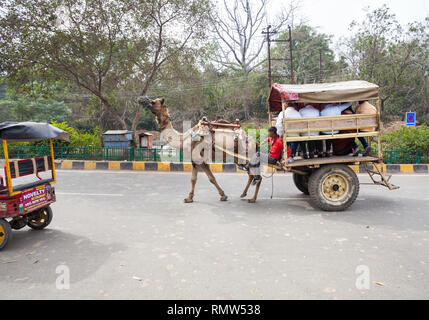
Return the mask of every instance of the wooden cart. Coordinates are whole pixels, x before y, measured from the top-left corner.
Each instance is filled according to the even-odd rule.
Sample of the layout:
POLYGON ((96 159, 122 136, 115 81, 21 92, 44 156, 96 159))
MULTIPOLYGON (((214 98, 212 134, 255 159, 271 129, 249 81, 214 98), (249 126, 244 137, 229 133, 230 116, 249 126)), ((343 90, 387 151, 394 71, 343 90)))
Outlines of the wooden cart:
POLYGON ((391 176, 384 173, 381 137, 379 91, 379 86, 363 81, 350 81, 346 82, 303 85, 273 85, 269 99, 269 119, 271 124, 275 126, 274 113, 284 112, 290 102, 314 103, 326 103, 355 102, 375 99, 377 107, 377 114, 359 114, 311 118, 283 119, 283 140, 285 144, 294 142, 357 138, 362 137, 367 137, 371 146, 372 141, 377 141, 377 151, 375 155, 354 157, 350 156, 335 156, 328 158, 319 158, 298 160, 291 163, 286 163, 277 169, 292 172, 295 184, 299 190, 305 194, 310 195, 312 203, 317 207, 326 211, 343 211, 350 207, 355 201, 359 193, 360 184, 356 172, 352 169, 351 165, 361 165, 368 173, 373 184, 387 187, 390 191, 400 188, 390 183, 391 176), (316 132, 331 132, 331 135, 310 136, 316 132), (339 130, 340 134, 333 134, 339 130), (352 133, 340 133, 344 131, 352 133), (297 136, 304 134, 307 136, 297 136))

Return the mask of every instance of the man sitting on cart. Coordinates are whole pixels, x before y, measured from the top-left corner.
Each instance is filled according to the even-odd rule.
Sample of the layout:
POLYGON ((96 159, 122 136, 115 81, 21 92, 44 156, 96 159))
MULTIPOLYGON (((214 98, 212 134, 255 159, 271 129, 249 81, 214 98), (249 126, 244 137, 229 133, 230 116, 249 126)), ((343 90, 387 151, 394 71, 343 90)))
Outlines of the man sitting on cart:
MULTIPOLYGON (((244 171, 250 171, 253 176, 254 174, 254 179, 252 183, 254 185, 258 183, 262 179, 261 174, 261 165, 269 164, 274 165, 281 161, 282 155, 284 148, 283 142, 278 135, 276 127, 272 127, 268 129, 268 138, 263 144, 270 143, 270 150, 268 154, 260 152, 255 153, 249 163, 242 167, 239 168, 244 171)), ((291 151, 288 146, 288 157, 291 151)))
MULTIPOLYGON (((285 112, 280 112, 276 123, 277 133, 281 138, 283 134, 283 122, 284 118, 288 119, 301 118, 301 115, 297 104, 290 104, 285 110, 285 112)), ((300 152, 305 152, 305 142, 291 142, 287 144, 291 149, 291 154, 288 158, 288 162, 293 163, 299 147, 300 152)), ((301 134, 293 134, 289 133, 287 137, 299 137, 301 134)))

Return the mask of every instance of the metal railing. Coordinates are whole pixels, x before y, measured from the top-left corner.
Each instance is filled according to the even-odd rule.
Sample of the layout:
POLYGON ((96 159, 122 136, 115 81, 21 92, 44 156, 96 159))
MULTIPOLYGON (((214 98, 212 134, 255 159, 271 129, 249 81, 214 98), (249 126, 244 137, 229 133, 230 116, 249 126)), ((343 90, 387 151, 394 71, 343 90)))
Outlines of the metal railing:
POLYGON ((429 150, 425 151, 418 151, 396 150, 387 150, 383 151, 383 155, 384 163, 389 164, 429 164, 429 150))
MULTIPOLYGON (((166 149, 152 148, 117 148, 95 147, 82 147, 60 146, 55 146, 54 151, 55 159, 66 160, 101 161, 114 161, 147 162, 190 162, 190 158, 185 156, 182 151, 170 148, 166 149)), ((50 150, 48 146, 8 146, 10 159, 25 159, 50 155, 50 150)), ((234 159, 231 157, 227 157, 224 163, 233 163, 234 159)), ((0 147, 0 158, 3 158, 3 151, 0 147)))
MULTIPOLYGON (((142 148, 116 148, 94 147, 82 147, 58 146, 54 148, 55 158, 63 160, 103 161, 119 161, 158 162, 162 161, 167 162, 189 162, 190 159, 185 158, 181 150, 170 149, 142 148)), ((429 151, 385 150, 383 154, 384 163, 389 164, 429 164, 429 151)), ((9 157, 12 159, 25 159, 49 155, 50 151, 48 146, 9 146, 9 157)), ((233 163, 234 159, 228 156, 224 161, 226 163, 233 163)), ((3 151, 0 147, 0 158, 4 158, 3 151)))

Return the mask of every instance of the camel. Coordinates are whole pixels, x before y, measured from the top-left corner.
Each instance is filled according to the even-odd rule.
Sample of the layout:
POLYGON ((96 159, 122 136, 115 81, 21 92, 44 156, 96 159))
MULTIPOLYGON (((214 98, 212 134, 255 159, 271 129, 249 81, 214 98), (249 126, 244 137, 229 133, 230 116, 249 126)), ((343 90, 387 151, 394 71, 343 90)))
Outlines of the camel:
MULTIPOLYGON (((244 160, 250 159, 253 156, 257 149, 256 143, 249 137, 241 127, 238 120, 233 124, 224 120, 209 122, 205 117, 200 121, 198 125, 189 130, 184 133, 180 133, 174 129, 170 119, 168 108, 163 98, 153 100, 141 96, 138 100, 139 103, 150 110, 155 116, 161 131, 161 140, 165 141, 168 145, 181 151, 185 154, 191 155, 192 168, 191 189, 188 197, 183 201, 186 203, 193 203, 199 168, 199 166, 208 177, 210 182, 214 185, 220 196, 220 201, 227 201, 228 197, 218 183, 208 164, 211 154, 213 159, 220 154, 223 158, 224 154, 235 155, 235 163, 238 164, 239 159, 244 160)), ((254 176, 249 171, 247 184, 241 196, 242 199, 246 198, 254 176)), ((262 180, 260 180, 256 185, 254 197, 247 201, 252 204, 256 202, 262 180)))

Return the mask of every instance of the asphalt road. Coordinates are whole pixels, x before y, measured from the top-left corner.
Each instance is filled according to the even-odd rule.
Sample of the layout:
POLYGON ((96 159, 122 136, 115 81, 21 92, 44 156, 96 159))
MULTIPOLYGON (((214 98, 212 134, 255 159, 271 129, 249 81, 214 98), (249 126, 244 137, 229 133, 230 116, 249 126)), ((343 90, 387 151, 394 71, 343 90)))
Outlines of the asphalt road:
MULTIPOLYGON (((363 186, 358 200, 349 211, 341 213, 326 213, 315 210, 294 186, 290 175, 275 176, 275 199, 270 201, 271 184, 268 180, 263 183, 259 202, 253 206, 239 199, 247 177, 239 174, 218 174, 218 179, 231 199, 227 203, 220 202, 216 191, 202 173, 197 185, 195 203, 187 205, 182 202, 189 190, 190 174, 78 171, 60 171, 57 187, 57 203, 53 205, 54 219, 50 227, 43 231, 20 230, 14 232, 14 237, 6 249, 0 252, 0 299, 217 299, 429 299, 429 176, 395 176, 392 181, 402 187, 399 191, 390 191, 374 186, 363 186), (70 278, 70 289, 58 287, 58 277, 67 278, 68 271, 70 278)), ((369 180, 364 176, 359 176, 363 182, 369 180)))

